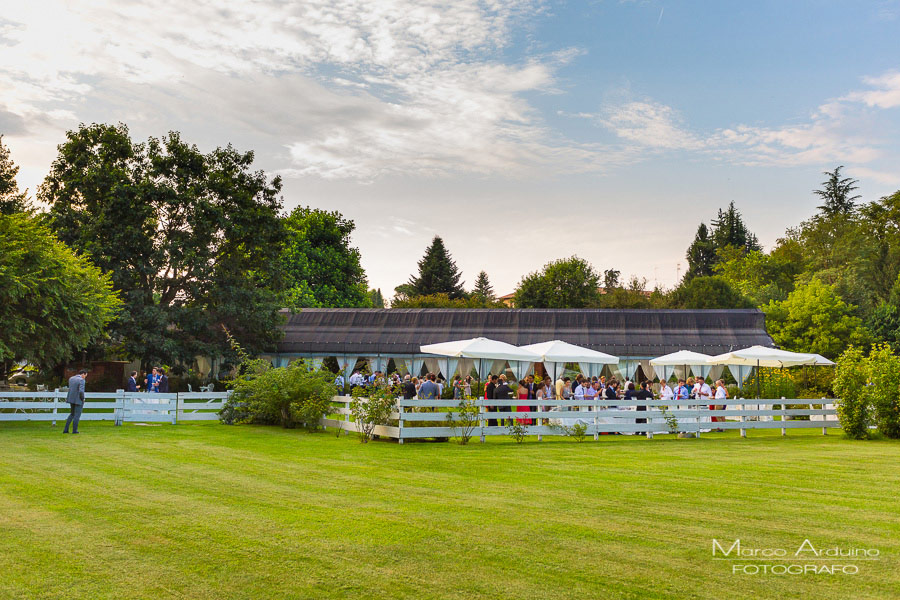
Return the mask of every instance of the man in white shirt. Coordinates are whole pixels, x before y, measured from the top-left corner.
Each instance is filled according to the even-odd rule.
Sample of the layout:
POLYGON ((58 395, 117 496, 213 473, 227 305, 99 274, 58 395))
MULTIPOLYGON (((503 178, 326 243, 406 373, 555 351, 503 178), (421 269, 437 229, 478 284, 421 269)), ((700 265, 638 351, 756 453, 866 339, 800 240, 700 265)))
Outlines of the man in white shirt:
POLYGON ((674 397, 674 392, 665 380, 661 382, 660 392, 660 400, 665 401, 672 400, 674 397))
POLYGON ((712 391, 709 385, 705 381, 703 377, 699 377, 698 380, 699 387, 698 390, 698 396, 701 401, 708 401, 712 396, 712 391))
POLYGON ((361 387, 365 386, 365 380, 359 371, 354 371, 349 380, 350 386, 354 387, 358 386, 361 387))

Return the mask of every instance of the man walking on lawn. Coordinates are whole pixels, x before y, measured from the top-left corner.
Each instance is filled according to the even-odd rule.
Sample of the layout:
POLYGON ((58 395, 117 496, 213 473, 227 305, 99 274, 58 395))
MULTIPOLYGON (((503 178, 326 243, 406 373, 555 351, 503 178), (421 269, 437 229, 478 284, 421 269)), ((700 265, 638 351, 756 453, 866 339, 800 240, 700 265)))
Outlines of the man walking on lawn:
POLYGON ((72 425, 72 434, 78 434, 78 426, 82 413, 85 397, 85 381, 87 374, 87 370, 81 369, 78 374, 70 378, 68 382, 68 390, 66 402, 70 404, 70 412, 65 424, 63 433, 69 433, 69 426, 72 425))

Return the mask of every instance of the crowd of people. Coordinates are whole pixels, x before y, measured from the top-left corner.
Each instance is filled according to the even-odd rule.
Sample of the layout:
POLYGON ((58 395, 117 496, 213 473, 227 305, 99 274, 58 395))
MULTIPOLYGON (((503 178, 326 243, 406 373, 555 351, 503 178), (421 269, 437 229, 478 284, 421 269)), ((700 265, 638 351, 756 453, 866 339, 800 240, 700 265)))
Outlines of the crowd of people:
MULTIPOLYGON (((615 400, 652 400, 657 399, 675 404, 708 404, 710 410, 722 410, 726 406, 710 402, 729 398, 724 380, 718 378, 711 387, 703 376, 678 379, 673 387, 665 380, 655 384, 645 380, 637 383, 629 380, 620 383, 616 377, 597 376, 589 377, 579 374, 572 378, 562 375, 552 384, 549 378, 537 379, 531 374, 519 380, 515 389, 505 374, 494 374, 486 381, 482 398, 486 400, 520 400, 514 412, 537 412, 537 406, 553 400, 584 400, 585 405, 595 405, 601 403, 609 408, 617 408, 615 400)), ((406 375, 402 379, 398 373, 387 376, 379 370, 367 376, 355 370, 349 380, 351 388, 375 385, 391 385, 406 400, 417 398, 427 400, 442 398, 447 381, 431 372, 422 377, 406 375)), ((456 375, 451 383, 454 399, 472 398, 473 377, 456 375)), ((488 412, 510 411, 502 406, 488 406, 488 412)), ((334 383, 343 388, 343 376, 338 375, 334 383)), ((519 419, 524 424, 532 424, 532 418, 519 419)), ((724 421, 724 417, 712 417, 713 422, 724 421)), ((488 425, 497 425, 497 419, 491 419, 488 425)), ((638 405, 636 410, 645 411, 647 407, 638 405)))
POLYGON ((126 383, 126 392, 133 392, 162 393, 169 393, 169 381, 165 369, 158 367, 153 367, 151 371, 147 372, 139 384, 137 371, 132 371, 126 383))

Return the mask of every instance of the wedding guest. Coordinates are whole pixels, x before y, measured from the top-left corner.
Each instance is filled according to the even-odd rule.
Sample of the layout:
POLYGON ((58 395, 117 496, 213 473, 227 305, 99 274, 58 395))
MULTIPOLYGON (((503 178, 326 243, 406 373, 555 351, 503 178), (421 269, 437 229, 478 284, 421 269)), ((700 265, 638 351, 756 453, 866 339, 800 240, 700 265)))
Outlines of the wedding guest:
MULTIPOLYGON (((530 399, 531 392, 525 379, 519 381, 518 392, 517 396, 520 401, 530 399)), ((520 405, 516 407, 516 412, 534 412, 531 406, 524 405, 520 405)), ((528 425, 532 424, 532 418, 517 418, 517 423, 528 425)))
POLYGON ((674 397, 674 393, 672 389, 666 380, 662 380, 660 384, 660 391, 659 389, 660 400, 665 401, 671 401, 674 397))
MULTIPOLYGON (((507 379, 505 375, 500 375, 498 379, 498 384, 494 391, 494 400, 507 400, 513 398, 513 390, 508 384, 507 379)), ((495 407, 495 410, 499 412, 509 412, 509 407, 505 406, 500 411, 501 407, 495 407)))

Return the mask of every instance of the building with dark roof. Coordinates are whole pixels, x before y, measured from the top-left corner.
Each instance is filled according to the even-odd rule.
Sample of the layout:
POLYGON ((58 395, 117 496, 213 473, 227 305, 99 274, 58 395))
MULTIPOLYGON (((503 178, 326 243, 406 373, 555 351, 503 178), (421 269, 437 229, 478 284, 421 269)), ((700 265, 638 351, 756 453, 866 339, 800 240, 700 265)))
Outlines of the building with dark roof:
POLYGON ((519 346, 557 339, 617 356, 621 359, 620 367, 627 374, 633 373, 639 363, 647 373, 649 359, 679 350, 690 350, 713 355, 754 345, 775 346, 766 332, 764 314, 755 309, 727 310, 505 309, 304 309, 301 313, 290 315, 283 328, 284 336, 272 358, 278 366, 296 358, 306 358, 318 362, 327 357, 335 357, 345 370, 352 370, 359 359, 367 360, 372 370, 385 368, 389 360, 414 372, 424 364, 436 370, 419 350, 421 345, 483 336, 519 346))

